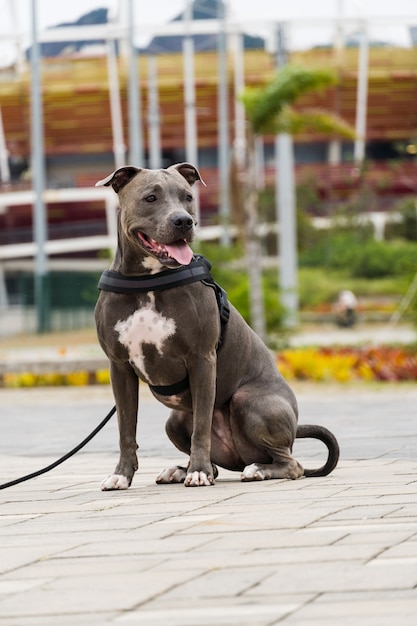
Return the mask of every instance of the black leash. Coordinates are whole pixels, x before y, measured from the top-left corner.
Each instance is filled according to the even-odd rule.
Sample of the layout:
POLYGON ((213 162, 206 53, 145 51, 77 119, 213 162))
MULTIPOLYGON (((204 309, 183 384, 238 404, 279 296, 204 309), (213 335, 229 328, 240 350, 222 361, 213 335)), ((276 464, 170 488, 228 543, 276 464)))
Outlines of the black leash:
POLYGON ((111 410, 97 427, 79 444, 69 452, 53 463, 44 468, 32 473, 9 482, 0 485, 0 490, 5 489, 44 474, 58 466, 82 449, 86 444, 94 438, 107 423, 109 421, 116 411, 115 405, 111 410))

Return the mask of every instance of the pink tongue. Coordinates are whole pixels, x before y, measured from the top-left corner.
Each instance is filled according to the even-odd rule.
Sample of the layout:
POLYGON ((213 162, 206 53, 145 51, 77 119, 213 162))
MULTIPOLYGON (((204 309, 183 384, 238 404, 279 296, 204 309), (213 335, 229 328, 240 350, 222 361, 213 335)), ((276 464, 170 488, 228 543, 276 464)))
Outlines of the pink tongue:
POLYGON ((176 260, 179 264, 184 265, 188 265, 191 261, 193 257, 193 253, 187 242, 183 240, 181 240, 171 245, 165 244, 165 247, 170 257, 176 260))

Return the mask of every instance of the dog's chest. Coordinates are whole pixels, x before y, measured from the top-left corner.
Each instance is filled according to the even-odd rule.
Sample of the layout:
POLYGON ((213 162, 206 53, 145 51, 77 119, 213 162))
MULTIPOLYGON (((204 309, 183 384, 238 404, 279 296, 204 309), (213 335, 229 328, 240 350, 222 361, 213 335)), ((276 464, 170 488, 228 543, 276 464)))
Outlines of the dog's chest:
POLYGON ((154 300, 151 296, 149 303, 137 310, 127 318, 119 320, 115 326, 119 342, 127 349, 130 361, 139 371, 145 378, 149 379, 149 374, 146 369, 144 350, 144 344, 153 346, 162 357, 164 345, 167 339, 175 335, 176 325, 174 320, 166 317, 154 308, 154 300))

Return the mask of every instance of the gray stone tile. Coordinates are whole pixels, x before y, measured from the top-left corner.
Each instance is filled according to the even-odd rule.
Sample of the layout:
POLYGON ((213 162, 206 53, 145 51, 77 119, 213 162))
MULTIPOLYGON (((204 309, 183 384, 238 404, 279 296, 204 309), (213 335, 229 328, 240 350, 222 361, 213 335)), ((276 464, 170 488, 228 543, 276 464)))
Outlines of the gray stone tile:
MULTIPOLYGON (((302 590, 307 593, 346 592, 365 590, 413 589, 417 583, 417 569, 414 563, 407 565, 403 563, 399 564, 391 564, 387 559, 386 564, 382 564, 378 567, 357 563, 336 561, 332 563, 319 562, 307 567, 301 567, 297 564, 289 564, 284 567, 277 567, 274 574, 261 582, 256 589, 257 594, 269 596, 276 588, 285 593, 289 593, 302 590)), ((248 590, 247 595, 251 594, 253 590, 248 590)))
MULTIPOLYGON (((143 457, 130 491, 101 493, 99 484, 117 462, 117 452, 86 451, 47 475, 0 493, 0 626, 100 626, 117 623, 181 626, 274 626, 280 624, 291 626, 354 626, 388 626, 415 623, 417 575, 417 460, 402 451, 414 430, 416 393, 408 393, 393 442, 391 417, 404 391, 360 391, 352 396, 334 388, 327 393, 310 391, 302 403, 313 421, 325 422, 339 434, 343 457, 336 471, 327 478, 240 483, 239 474, 222 471, 215 487, 188 489, 181 485, 157 486, 153 480, 162 468, 179 462, 182 455, 160 449, 154 456, 143 457)), ((50 463, 41 444, 37 456, 15 456, 8 450, 0 458, 0 474, 5 481, 50 463)), ((62 396, 55 390, 53 402, 37 394, 39 427, 50 409, 53 421, 62 396)), ((149 429, 158 411, 149 405, 149 429)), ((307 447, 305 458, 315 460, 318 454, 307 447)), ((86 419, 88 404, 75 419, 86 419)), ((98 408, 98 397, 92 397, 92 402, 98 408)))
POLYGON ((415 624, 415 619, 417 607, 417 598, 393 597, 382 597, 365 600, 364 598, 354 600, 341 598, 339 602, 334 598, 325 602, 314 602, 305 605, 283 622, 291 626, 301 625, 305 626, 336 623, 342 626, 366 625, 375 626, 384 626, 415 624))

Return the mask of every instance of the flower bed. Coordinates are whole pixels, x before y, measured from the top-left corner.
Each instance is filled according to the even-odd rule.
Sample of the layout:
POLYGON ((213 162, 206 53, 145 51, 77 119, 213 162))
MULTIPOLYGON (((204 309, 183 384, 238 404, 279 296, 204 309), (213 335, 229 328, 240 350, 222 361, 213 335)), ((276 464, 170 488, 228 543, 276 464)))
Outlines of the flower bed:
MULTIPOLYGON (((335 347, 287 349, 277 354, 277 366, 284 377, 288 380, 301 380, 319 382, 380 381, 417 381, 417 351, 410 348, 381 346, 379 347, 335 347)), ((5 372, 2 377, 2 386, 8 388, 18 387, 57 386, 81 386, 95 384, 109 384, 110 380, 108 369, 97 369, 97 371, 78 370, 65 372, 45 372, 41 373, 23 372, 5 372)))
POLYGON ((277 357, 277 365, 283 376, 289 380, 334 381, 342 382, 358 380, 373 381, 417 381, 417 354, 415 350, 399 347, 380 346, 374 347, 305 348, 294 350, 284 350, 277 357))
POLYGON ((2 386, 7 388, 66 386, 84 386, 94 384, 110 384, 110 378, 108 370, 98 370, 95 372, 91 372, 84 370, 78 370, 73 372, 63 373, 49 372, 36 374, 30 372, 16 373, 12 372, 3 374, 2 386))

